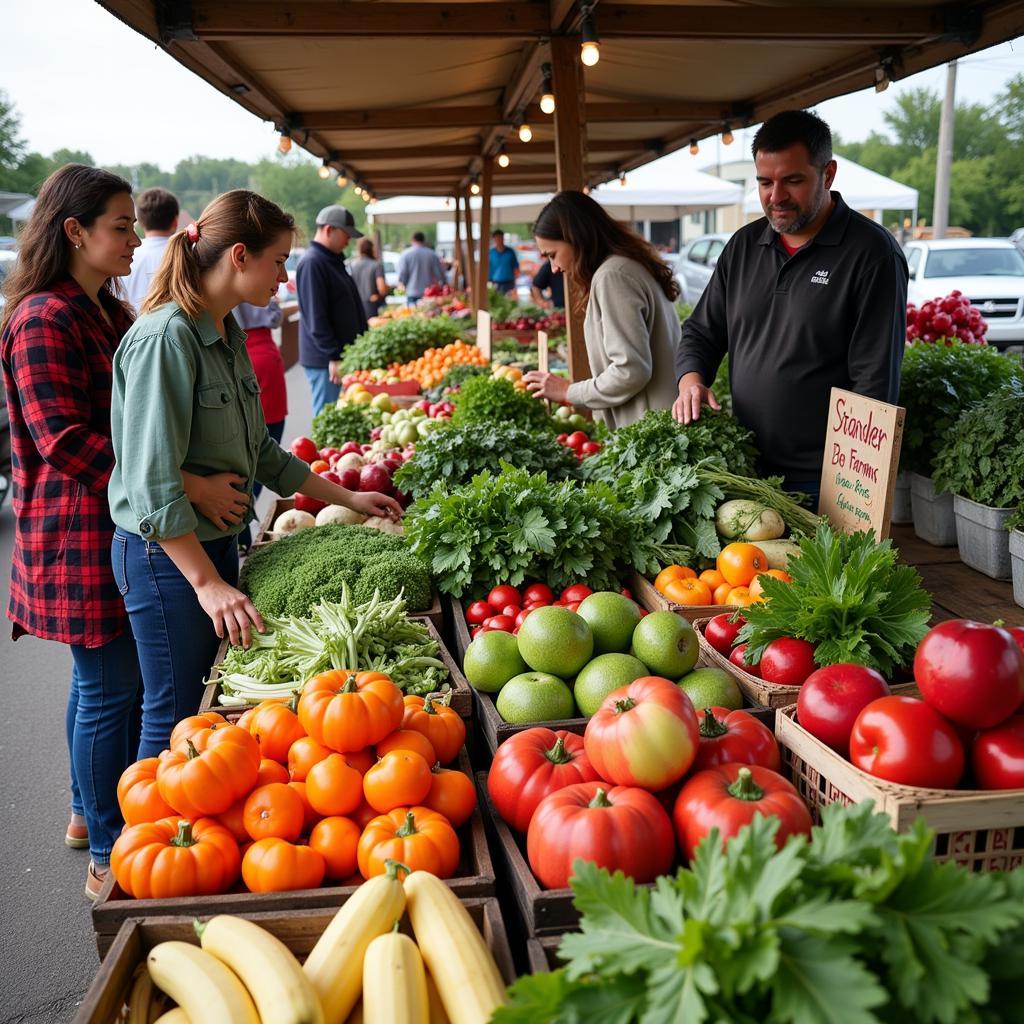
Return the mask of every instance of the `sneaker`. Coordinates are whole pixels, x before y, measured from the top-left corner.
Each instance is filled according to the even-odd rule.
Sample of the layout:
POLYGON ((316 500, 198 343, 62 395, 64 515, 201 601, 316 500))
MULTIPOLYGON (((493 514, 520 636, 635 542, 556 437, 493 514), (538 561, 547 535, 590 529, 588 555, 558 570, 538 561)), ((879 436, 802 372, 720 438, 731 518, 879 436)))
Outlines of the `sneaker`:
POLYGON ((109 871, 109 867, 97 865, 91 860, 88 867, 87 878, 84 890, 86 897, 93 902, 97 900, 106 881, 109 871))
POLYGON ((75 849, 86 849, 89 845, 89 840, 87 826, 77 815, 72 815, 71 819, 67 827, 64 843, 69 847, 75 849))

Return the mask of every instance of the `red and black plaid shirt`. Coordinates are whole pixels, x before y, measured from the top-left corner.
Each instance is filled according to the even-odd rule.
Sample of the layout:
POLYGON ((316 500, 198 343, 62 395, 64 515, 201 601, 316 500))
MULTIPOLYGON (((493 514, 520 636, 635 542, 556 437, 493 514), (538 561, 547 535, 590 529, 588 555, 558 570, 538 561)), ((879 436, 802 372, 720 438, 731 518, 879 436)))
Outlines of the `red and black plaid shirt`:
POLYGON ((126 611, 112 575, 110 549, 114 528, 108 508, 107 485, 114 462, 110 421, 112 361, 116 347, 132 322, 127 312, 110 296, 103 299, 113 327, 71 277, 21 301, 0 340, 0 356, 10 418, 13 471, 13 507, 17 518, 8 613, 15 638, 27 632, 46 639, 95 648, 117 637, 126 625, 126 611))

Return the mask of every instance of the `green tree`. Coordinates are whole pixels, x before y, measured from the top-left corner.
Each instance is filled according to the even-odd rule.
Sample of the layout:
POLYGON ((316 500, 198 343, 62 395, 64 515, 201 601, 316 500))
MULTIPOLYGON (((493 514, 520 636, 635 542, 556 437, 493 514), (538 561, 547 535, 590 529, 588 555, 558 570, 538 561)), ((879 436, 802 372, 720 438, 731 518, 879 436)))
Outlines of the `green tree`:
POLYGON ((7 175, 18 167, 24 155, 26 145, 21 135, 21 127, 20 118, 13 104, 6 93, 0 89, 0 188, 8 189, 4 182, 7 175))

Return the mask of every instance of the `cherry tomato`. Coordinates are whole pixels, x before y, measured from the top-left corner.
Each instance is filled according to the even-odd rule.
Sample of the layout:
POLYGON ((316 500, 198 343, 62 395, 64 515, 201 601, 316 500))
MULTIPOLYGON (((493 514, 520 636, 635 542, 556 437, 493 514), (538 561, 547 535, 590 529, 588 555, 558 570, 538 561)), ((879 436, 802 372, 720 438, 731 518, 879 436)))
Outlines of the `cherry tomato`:
POLYGON ((592 589, 584 584, 575 584, 563 591, 561 597, 567 604, 575 602, 581 602, 593 593, 592 589))
POLYGON ((805 640, 788 637, 780 637, 767 645, 762 654, 759 665, 760 677, 768 682, 783 685, 801 685, 816 668, 814 657, 814 646, 805 640))
POLYGON ((532 610, 536 610, 532 607, 528 607, 523 609, 516 614, 514 621, 517 628, 522 625, 523 622, 532 610))
POLYGON ((520 613, 521 609, 518 604, 508 604, 501 609, 501 614, 510 617, 514 619, 520 613))
POLYGON ((487 598, 487 602, 494 610, 499 610, 512 603, 517 607, 521 606, 521 599, 518 591, 513 587, 509 585, 501 585, 492 589, 489 593, 487 598))
POLYGON ((501 614, 490 617, 483 624, 484 631, 500 631, 511 632, 515 626, 514 618, 501 614))
POLYGON ((472 641, 478 636, 485 631, 482 624, 474 627, 470 632, 470 637, 472 641))
POLYGON ((797 701, 797 712, 800 725, 822 742, 844 755, 848 753, 850 736, 855 720, 863 708, 873 701, 890 694, 886 681, 877 671, 861 665, 842 663, 820 668, 811 674, 801 686, 797 701))
POLYGON ((729 661, 738 667, 759 678, 761 677, 760 669, 759 665, 748 664, 745 659, 745 653, 747 645, 745 643, 735 646, 729 656, 729 661))
POLYGON ((466 618, 469 623, 476 625, 482 624, 485 620, 493 615, 493 608, 485 601, 476 601, 471 603, 466 613, 466 618))
POLYGON ((879 778, 904 785, 930 788, 949 789, 955 787, 964 771, 964 747, 952 725, 924 701, 912 697, 888 696, 874 701, 866 706, 857 717, 850 736, 850 760, 857 767, 879 778))
POLYGON ((746 711, 714 706, 698 711, 700 722, 700 739, 696 757, 691 768, 694 772, 729 763, 757 764, 775 771, 780 771, 781 761, 777 742, 771 730, 746 711))
POLYGON ((729 657, 738 634, 746 620, 742 617, 738 618, 736 622, 731 622, 731 613, 724 613, 711 618, 704 628, 704 637, 713 648, 725 657, 729 657))
POLYGON ((914 676, 924 700, 944 716, 956 722, 977 729, 987 729, 1005 720, 1024 703, 1024 655, 1011 634, 996 626, 961 619, 944 622, 932 628, 919 645, 914 662, 914 676))
POLYGON ((971 749, 971 764, 978 783, 983 789, 1007 789, 1024 788, 1024 715, 1018 714, 997 726, 978 734, 971 749))
POLYGON ((550 587, 543 583, 532 583, 525 588, 523 592, 523 605, 536 604, 550 604, 554 599, 554 595, 550 587))
POLYGON ((569 434, 565 443, 570 448, 577 452, 581 451, 583 445, 589 441, 588 435, 582 431, 575 431, 569 434))

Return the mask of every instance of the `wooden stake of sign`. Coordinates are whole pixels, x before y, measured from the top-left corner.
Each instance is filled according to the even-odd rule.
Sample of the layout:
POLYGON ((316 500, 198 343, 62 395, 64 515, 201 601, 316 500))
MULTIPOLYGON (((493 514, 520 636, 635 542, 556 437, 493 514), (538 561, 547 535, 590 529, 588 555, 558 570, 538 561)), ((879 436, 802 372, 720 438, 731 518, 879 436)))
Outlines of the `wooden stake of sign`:
POLYGON ((549 372, 549 363, 548 334, 544 331, 538 331, 537 335, 538 353, 538 370, 541 372, 549 372))
POLYGON ((492 337, 491 316, 489 312, 485 310, 478 310, 477 315, 477 346, 489 364, 492 356, 492 337))
POLYGON ((825 441, 820 499, 818 513, 829 517, 833 525, 850 533, 872 529, 879 540, 888 536, 906 409, 833 387, 831 394, 825 441))

